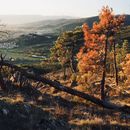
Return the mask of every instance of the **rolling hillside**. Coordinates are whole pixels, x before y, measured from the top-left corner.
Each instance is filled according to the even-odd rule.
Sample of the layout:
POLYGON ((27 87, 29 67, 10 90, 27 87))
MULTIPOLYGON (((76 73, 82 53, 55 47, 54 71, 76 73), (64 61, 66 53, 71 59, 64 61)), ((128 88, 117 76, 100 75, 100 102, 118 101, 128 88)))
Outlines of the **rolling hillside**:
MULTIPOLYGON (((36 22, 25 24, 18 26, 19 31, 20 30, 29 31, 33 33, 36 32, 41 34, 50 33, 56 33, 58 34, 64 31, 67 31, 72 30, 76 27, 78 26, 82 26, 83 23, 87 23, 90 27, 92 26, 93 22, 98 21, 98 17, 96 16, 87 18, 71 19, 63 19, 51 20, 47 20, 36 22)), ((126 26, 130 25, 130 15, 126 15, 125 26, 126 26)))

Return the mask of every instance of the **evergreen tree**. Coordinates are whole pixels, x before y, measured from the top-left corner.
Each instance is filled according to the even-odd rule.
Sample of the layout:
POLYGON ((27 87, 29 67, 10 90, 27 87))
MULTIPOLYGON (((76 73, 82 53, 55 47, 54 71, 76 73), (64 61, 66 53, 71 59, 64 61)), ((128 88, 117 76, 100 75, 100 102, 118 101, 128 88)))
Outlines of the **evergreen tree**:
POLYGON ((61 65, 64 71, 64 78, 65 76, 65 71, 67 66, 69 66, 71 68, 71 72, 74 73, 76 73, 76 65, 77 67, 76 59, 76 55, 79 50, 79 49, 83 44, 83 33, 81 28, 77 28, 73 31, 68 31, 64 32, 59 36, 55 42, 54 46, 51 49, 51 59, 54 61, 58 61, 61 65))

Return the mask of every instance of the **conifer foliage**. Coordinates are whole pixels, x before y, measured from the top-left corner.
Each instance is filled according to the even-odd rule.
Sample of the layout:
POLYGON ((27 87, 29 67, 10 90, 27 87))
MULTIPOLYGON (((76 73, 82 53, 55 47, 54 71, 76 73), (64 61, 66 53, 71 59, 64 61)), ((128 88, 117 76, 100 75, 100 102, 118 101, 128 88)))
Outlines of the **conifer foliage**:
POLYGON ((75 58, 77 53, 78 53, 80 47, 83 46, 83 33, 81 28, 76 28, 76 29, 72 31, 68 31, 64 32, 59 36, 55 42, 54 46, 51 49, 51 59, 54 61, 58 61, 61 65, 64 71, 64 78, 65 76, 65 71, 66 67, 70 67, 71 68, 71 72, 74 73, 76 72, 76 62, 75 58))

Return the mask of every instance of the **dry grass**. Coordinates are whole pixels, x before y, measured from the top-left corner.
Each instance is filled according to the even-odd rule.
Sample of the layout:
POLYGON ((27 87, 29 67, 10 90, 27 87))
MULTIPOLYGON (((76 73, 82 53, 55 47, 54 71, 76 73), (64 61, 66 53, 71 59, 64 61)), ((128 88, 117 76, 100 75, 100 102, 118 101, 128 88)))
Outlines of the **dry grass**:
MULTIPOLYGON (((24 103, 26 99, 26 103, 31 106, 32 105, 33 105, 41 109, 46 112, 50 113, 55 118, 61 119, 62 117, 72 128, 72 130, 92 130, 94 129, 90 126, 96 126, 100 128, 101 125, 112 126, 111 129, 118 129, 123 130, 123 128, 129 128, 130 126, 130 119, 121 119, 122 113, 118 112, 116 112, 104 109, 85 100, 76 96, 73 96, 64 92, 59 91, 54 89, 54 88, 48 86, 44 86, 43 88, 39 90, 41 92, 42 96, 37 96, 37 100, 33 100, 33 95, 34 97, 35 93, 31 95, 32 97, 30 100, 30 88, 28 91, 29 100, 24 97, 28 96, 25 94, 26 90, 25 91, 23 96, 20 92, 19 92, 11 97, 2 97, 1 100, 5 100, 11 104, 20 103, 24 103), (88 127, 83 127, 86 126, 88 127), (117 128, 115 127, 118 126, 117 128), (77 128, 80 127, 79 129, 77 128)), ((109 100, 114 103, 126 104, 130 104, 130 98, 123 95, 119 95, 118 91, 115 95, 110 94, 109 100)), ((56 76, 51 79, 53 79, 58 78, 60 82, 64 85, 69 86, 71 81, 72 80, 67 79, 66 81, 62 80, 60 75, 61 71, 59 74, 56 72, 56 76)), ((72 89, 76 89, 79 91, 85 92, 90 94, 90 92, 87 88, 82 85, 77 86, 72 89)), ((102 130, 111 130, 109 129, 110 128, 106 129, 103 126, 102 130)), ((100 95, 96 95, 96 92, 95 94, 96 96, 100 98, 100 95)), ((51 74, 53 77, 55 74, 55 73, 51 74)), ((115 94, 115 90, 111 93, 115 94)), ((93 130, 99 130, 94 127, 95 129, 93 130)), ((110 79, 110 81, 108 83, 112 81, 110 79)))
POLYGON ((103 119, 97 117, 93 119, 85 119, 87 120, 80 119, 82 120, 78 119, 77 119, 69 121, 70 124, 73 125, 83 126, 86 125, 96 125, 101 124, 99 125, 103 124, 103 119))

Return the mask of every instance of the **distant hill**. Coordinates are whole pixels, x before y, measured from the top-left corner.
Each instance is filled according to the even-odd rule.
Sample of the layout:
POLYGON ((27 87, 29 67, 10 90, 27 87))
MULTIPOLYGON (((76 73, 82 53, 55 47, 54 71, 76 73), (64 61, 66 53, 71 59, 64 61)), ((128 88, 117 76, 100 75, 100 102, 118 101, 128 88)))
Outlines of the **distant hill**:
POLYGON ((28 23, 41 21, 48 20, 53 20, 65 18, 66 19, 71 19, 75 17, 67 16, 49 16, 35 15, 0 15, 0 19, 1 23, 9 25, 11 24, 12 25, 20 24, 24 24, 28 23))
POLYGON ((98 21, 98 17, 97 16, 93 17, 87 18, 69 19, 64 19, 66 18, 62 19, 50 20, 45 20, 37 22, 29 23, 18 26, 16 26, 20 29, 25 30, 30 30, 32 34, 34 32, 43 33, 41 34, 46 33, 55 33, 59 34, 61 32, 66 31, 73 30, 75 27, 80 26, 84 23, 88 23, 90 27, 91 25, 92 27, 92 23, 95 21, 98 21))
MULTIPOLYGON (((19 30, 28 31, 32 33, 36 33, 35 32, 42 34, 52 33, 56 33, 58 34, 64 31, 67 31, 72 30, 76 27, 78 26, 82 26, 83 23, 87 23, 90 27, 92 26, 93 22, 98 21, 99 21, 98 16, 94 16, 94 17, 83 18, 73 19, 58 19, 48 20, 44 20, 36 22, 29 23, 20 25, 21 26, 17 26, 19 30)), ((125 25, 127 26, 130 25, 130 15, 126 15, 125 25)))
MULTIPOLYGON (((16 25, 7 25, 5 29, 10 32, 11 37, 16 38, 20 36, 21 35, 27 35, 31 33, 34 34, 32 33, 40 35, 49 34, 56 35, 58 36, 61 32, 73 30, 75 28, 79 26, 81 26, 84 24, 82 23, 87 23, 90 27, 92 26, 93 22, 98 21, 99 21, 98 16, 91 17, 85 18, 80 18, 74 19, 73 17, 73 19, 69 17, 65 18, 59 19, 60 15, 57 20, 56 16, 55 18, 54 16, 52 21, 52 16, 51 18, 50 16, 51 20, 50 19, 34 22, 24 24, 16 25)), ((130 26, 130 15, 126 15, 125 26, 130 26)), ((129 28, 128 30, 128 31, 130 35, 129 28)))

